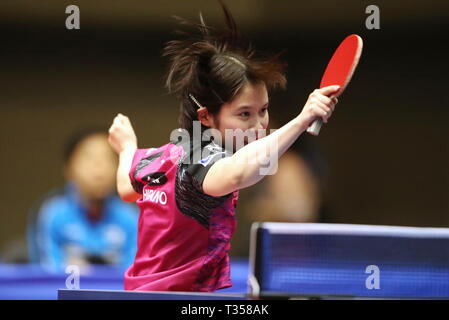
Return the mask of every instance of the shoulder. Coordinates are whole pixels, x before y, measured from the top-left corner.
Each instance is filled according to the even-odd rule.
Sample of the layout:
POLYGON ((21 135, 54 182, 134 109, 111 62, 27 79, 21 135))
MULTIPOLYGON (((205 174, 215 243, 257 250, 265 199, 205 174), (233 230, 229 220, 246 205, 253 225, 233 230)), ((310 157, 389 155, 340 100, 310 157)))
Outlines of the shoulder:
POLYGON ((63 236, 67 226, 80 224, 80 220, 78 214, 78 206, 67 193, 52 196, 44 200, 36 213, 32 226, 41 237, 53 238, 63 236))
POLYGON ((227 151, 217 144, 213 142, 193 141, 190 147, 183 146, 187 149, 185 155, 180 162, 178 176, 183 177, 187 174, 191 179, 194 188, 202 192, 202 184, 207 173, 214 164, 219 160, 230 155, 227 151))
POLYGON ((179 129, 172 132, 170 139, 172 145, 175 145, 181 148, 184 152, 182 159, 182 164, 205 164, 209 162, 212 158, 218 155, 227 156, 232 155, 228 152, 217 143, 210 139, 205 139, 208 137, 201 135, 200 137, 192 136, 184 129, 179 129))
POLYGON ((50 194, 45 197, 42 201, 37 210, 37 218, 40 223, 49 224, 58 224, 70 219, 76 207, 76 203, 73 201, 71 199, 67 193, 62 191, 55 194, 50 194))

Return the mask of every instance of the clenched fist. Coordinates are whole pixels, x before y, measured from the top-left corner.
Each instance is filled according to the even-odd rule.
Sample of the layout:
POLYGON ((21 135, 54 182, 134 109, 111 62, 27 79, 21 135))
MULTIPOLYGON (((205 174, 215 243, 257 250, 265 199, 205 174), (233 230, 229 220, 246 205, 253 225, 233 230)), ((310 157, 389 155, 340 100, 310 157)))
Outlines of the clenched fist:
POLYGON ((109 136, 108 140, 115 152, 119 154, 123 151, 127 149, 137 149, 137 138, 134 131, 129 118, 119 113, 114 119, 112 124, 109 130, 109 136))
POLYGON ((334 110, 335 106, 338 102, 338 99, 335 97, 329 97, 337 92, 341 88, 337 85, 331 85, 333 86, 323 87, 323 88, 314 90, 309 96, 307 101, 299 117, 308 128, 316 118, 321 118, 325 124, 326 123, 334 110))

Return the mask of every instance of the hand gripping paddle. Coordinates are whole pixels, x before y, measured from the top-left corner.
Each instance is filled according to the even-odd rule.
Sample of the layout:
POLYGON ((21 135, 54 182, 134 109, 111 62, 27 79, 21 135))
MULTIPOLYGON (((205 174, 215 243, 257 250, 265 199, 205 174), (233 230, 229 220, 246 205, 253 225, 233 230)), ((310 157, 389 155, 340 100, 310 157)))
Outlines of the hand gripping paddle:
MULTIPOLYGON (((320 83, 320 88, 333 85, 339 85, 340 89, 332 96, 336 97, 340 96, 351 79, 361 55, 363 44, 362 38, 357 35, 353 34, 344 39, 334 53, 326 68, 320 83)), ((321 118, 317 118, 306 131, 314 135, 318 135, 322 124, 321 118)))

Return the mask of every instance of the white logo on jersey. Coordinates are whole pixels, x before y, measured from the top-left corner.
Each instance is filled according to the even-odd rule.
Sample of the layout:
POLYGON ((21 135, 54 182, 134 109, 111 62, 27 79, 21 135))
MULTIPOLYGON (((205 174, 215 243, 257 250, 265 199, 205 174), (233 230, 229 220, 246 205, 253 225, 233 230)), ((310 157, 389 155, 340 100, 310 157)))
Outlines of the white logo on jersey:
POLYGON ((203 165, 205 167, 209 164, 216 155, 225 154, 225 152, 220 152, 218 153, 212 154, 207 156, 207 157, 202 159, 198 161, 198 163, 203 165))
POLYGON ((144 200, 148 200, 151 202, 164 205, 167 203, 167 196, 165 192, 157 190, 151 189, 145 189, 144 192, 144 200))

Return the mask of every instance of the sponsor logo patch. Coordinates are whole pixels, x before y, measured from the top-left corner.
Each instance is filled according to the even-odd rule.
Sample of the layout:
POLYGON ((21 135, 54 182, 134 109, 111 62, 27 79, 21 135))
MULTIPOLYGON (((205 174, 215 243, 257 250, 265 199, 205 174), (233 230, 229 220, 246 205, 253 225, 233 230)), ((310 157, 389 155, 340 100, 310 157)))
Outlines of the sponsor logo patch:
POLYGON ((159 190, 149 189, 144 189, 143 197, 145 202, 147 200, 153 203, 165 205, 167 202, 167 196, 165 192, 159 190))
POLYGON ((159 186, 165 184, 168 180, 166 176, 165 177, 165 172, 155 172, 148 174, 143 177, 142 176, 142 181, 147 182, 147 185, 152 186, 159 186))

